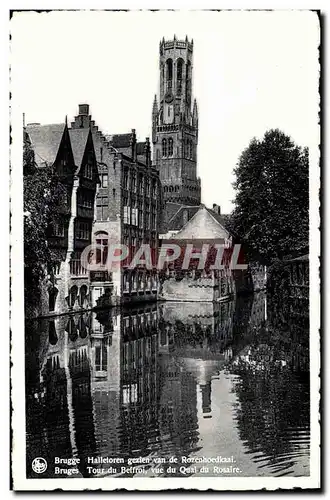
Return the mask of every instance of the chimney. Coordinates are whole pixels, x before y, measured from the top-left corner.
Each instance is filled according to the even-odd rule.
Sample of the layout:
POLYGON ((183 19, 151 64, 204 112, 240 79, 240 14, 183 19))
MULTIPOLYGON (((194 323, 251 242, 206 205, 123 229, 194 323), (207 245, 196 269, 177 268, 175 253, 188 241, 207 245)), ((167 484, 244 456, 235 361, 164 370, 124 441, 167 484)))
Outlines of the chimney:
POLYGON ((134 162, 138 161, 137 160, 137 156, 136 139, 136 131, 135 129, 131 129, 131 156, 134 162))
POLYGON ((221 215, 221 207, 219 205, 215 204, 213 204, 213 208, 212 209, 216 214, 221 215))
POLYGON ((149 137, 146 137, 145 146, 145 151, 146 163, 147 167, 150 167, 151 165, 151 154, 150 141, 149 137))
POLYGON ((89 115, 89 105, 87 104, 79 104, 79 115, 89 115))

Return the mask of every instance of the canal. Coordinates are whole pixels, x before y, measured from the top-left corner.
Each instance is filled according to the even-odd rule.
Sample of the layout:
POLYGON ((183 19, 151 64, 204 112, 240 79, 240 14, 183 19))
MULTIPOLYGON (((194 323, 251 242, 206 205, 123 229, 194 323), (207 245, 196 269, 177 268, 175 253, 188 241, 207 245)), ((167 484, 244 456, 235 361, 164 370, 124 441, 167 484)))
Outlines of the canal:
POLYGON ((129 308, 60 316, 26 323, 26 415, 27 477, 41 477, 30 468, 35 456, 47 459, 48 468, 42 477, 100 477, 142 477, 239 476, 309 476, 310 413, 309 396, 309 341, 308 310, 298 302, 291 304, 288 316, 279 313, 274 300, 261 293, 224 303, 212 304, 162 302, 129 308), (74 458, 77 463, 74 472, 66 472, 74 466, 61 464, 56 470, 56 462, 74 458))

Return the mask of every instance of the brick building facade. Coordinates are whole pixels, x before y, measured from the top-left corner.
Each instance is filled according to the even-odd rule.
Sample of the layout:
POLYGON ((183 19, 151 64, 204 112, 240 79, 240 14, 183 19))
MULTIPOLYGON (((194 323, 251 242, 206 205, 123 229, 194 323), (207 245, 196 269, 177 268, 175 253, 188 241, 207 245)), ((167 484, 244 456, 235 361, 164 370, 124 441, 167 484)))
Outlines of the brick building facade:
POLYGON ((115 304, 121 302, 155 300, 157 296, 158 280, 155 258, 153 260, 155 264, 153 270, 139 269, 129 269, 129 263, 131 258, 142 244, 150 244, 152 257, 156 257, 158 250, 158 233, 161 226, 162 198, 161 186, 158 172, 151 162, 151 152, 149 138, 144 142, 138 142, 134 128, 129 134, 107 135, 103 134, 91 118, 88 104, 81 104, 77 115, 71 125, 72 130, 91 129, 93 138, 101 183, 96 202, 95 222, 93 228, 93 237, 98 246, 98 251, 100 266, 99 270, 91 273, 92 298, 93 306, 115 304), (129 248, 130 256, 123 265, 110 270, 105 267, 108 244, 122 244, 129 248))

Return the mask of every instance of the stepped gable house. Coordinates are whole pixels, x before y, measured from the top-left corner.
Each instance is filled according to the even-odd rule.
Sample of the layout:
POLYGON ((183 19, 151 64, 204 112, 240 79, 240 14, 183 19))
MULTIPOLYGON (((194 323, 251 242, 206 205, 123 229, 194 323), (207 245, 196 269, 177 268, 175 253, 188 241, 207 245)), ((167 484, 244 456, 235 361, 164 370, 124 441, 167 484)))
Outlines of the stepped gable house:
POLYGON ((48 242, 51 249, 58 254, 58 263, 55 270, 55 284, 45 283, 44 298, 42 306, 42 315, 67 312, 73 310, 91 308, 88 272, 80 265, 80 255, 84 248, 91 243, 95 199, 99 178, 91 131, 69 131, 66 123, 49 125, 31 124, 24 128, 25 137, 30 143, 33 150, 36 164, 40 168, 54 166, 63 188, 63 193, 58 220, 49 230, 48 242))
POLYGON ((150 271, 143 269, 129 269, 130 260, 125 261, 125 265, 109 271, 106 267, 107 248, 109 244, 123 244, 128 245, 131 257, 142 244, 150 244, 152 255, 156 257, 158 250, 158 232, 161 225, 162 195, 159 175, 156 168, 152 165, 150 143, 148 138, 143 142, 137 142, 135 129, 126 134, 106 135, 101 132, 89 113, 89 104, 81 104, 77 115, 71 125, 72 130, 91 129, 94 143, 101 184, 96 203, 95 223, 93 229, 93 237, 98 246, 97 254, 100 265, 99 270, 91 272, 92 301, 94 306, 142 300, 157 299, 158 279, 156 266, 150 271))
POLYGON ((180 267, 176 269, 174 265, 170 264, 166 271, 166 276, 161 280, 162 284, 160 296, 162 299, 176 301, 196 301, 207 302, 227 300, 235 293, 235 286, 234 277, 230 267, 230 262, 229 258, 233 240, 232 236, 229 231, 225 228, 224 222, 220 215, 202 205, 200 205, 190 219, 178 230, 182 220, 180 210, 177 221, 178 225, 176 226, 174 217, 173 225, 173 229, 170 233, 168 241, 181 245, 184 252, 187 244, 193 242, 194 248, 200 247, 196 253, 200 253, 202 243, 208 243, 214 259, 209 263, 213 265, 215 260, 214 243, 224 245, 225 250, 222 262, 224 269, 211 269, 206 266, 200 271, 196 266, 196 261, 193 257, 187 270, 182 270, 180 267))

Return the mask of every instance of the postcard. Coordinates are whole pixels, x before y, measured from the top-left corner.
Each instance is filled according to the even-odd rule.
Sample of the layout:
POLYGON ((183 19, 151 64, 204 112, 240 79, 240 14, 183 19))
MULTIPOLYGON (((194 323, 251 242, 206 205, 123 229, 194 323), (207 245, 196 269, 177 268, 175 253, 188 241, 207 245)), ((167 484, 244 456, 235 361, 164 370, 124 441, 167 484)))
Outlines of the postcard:
POLYGON ((230 491, 320 489, 320 280, 319 275, 320 227, 320 12, 305 10, 201 10, 88 10, 12 11, 10 20, 11 160, 11 315, 12 488, 16 491, 74 490, 173 490, 177 489, 230 491))

